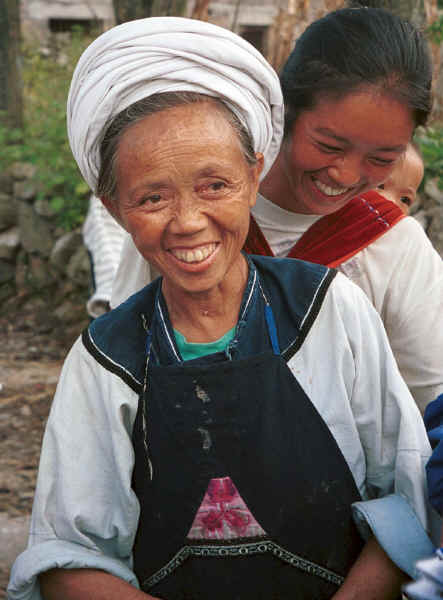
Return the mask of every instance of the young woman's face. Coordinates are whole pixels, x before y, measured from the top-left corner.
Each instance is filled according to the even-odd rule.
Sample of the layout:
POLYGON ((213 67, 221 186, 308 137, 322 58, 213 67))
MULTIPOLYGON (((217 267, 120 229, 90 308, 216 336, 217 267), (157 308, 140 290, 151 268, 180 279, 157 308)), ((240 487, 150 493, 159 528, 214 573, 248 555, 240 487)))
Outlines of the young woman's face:
POLYGON ((334 212, 342 207, 355 196, 376 187, 386 179, 397 162, 404 153, 413 132, 414 124, 410 108, 391 97, 375 91, 365 90, 352 93, 339 100, 323 99, 311 110, 305 111, 297 118, 290 138, 284 142, 283 150, 287 176, 291 192, 290 197, 283 199, 281 206, 293 212, 326 215, 334 212))

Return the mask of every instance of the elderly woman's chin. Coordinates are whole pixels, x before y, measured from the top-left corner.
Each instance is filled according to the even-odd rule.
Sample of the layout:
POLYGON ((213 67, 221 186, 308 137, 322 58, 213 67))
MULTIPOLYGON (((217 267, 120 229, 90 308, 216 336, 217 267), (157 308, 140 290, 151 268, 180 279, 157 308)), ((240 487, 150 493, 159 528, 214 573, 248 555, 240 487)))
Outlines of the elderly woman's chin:
POLYGON ((247 261, 240 252, 242 247, 244 236, 235 245, 224 239, 219 241, 197 246, 172 246, 165 251, 161 251, 155 256, 144 254, 142 249, 142 254, 149 263, 163 278, 163 291, 177 296, 181 294, 203 294, 208 293, 217 288, 237 289, 241 285, 245 283, 247 276, 247 261))
POLYGON ((122 136, 119 146, 116 169, 119 219, 133 238, 135 244, 142 256, 164 276, 164 287, 177 292, 207 292, 218 286, 246 284, 247 266, 241 250, 248 231, 250 208, 255 202, 261 165, 261 155, 255 164, 250 164, 246 158, 238 134, 224 113, 213 100, 205 100, 168 109, 147 117, 131 126, 122 136))

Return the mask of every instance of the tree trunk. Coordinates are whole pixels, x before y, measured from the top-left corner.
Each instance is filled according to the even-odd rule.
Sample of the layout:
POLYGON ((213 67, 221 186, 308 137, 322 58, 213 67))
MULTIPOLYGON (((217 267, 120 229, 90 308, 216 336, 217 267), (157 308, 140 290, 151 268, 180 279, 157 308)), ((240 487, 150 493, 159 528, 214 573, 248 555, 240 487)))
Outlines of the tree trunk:
POLYGON ((184 16, 186 8, 186 0, 153 0, 152 11, 152 16, 184 16))
POLYGON ((146 17, 150 17, 154 0, 113 0, 113 4, 116 23, 120 24, 124 22, 146 17))
POLYGON ((179 16, 184 14, 186 7, 186 0, 113 0, 115 19, 117 24, 136 19, 154 16, 179 16))
POLYGON ((20 47, 20 11, 19 0, 0 0, 0 114, 1 121, 12 127, 21 128, 23 124, 23 114, 22 91, 20 47))
POLYGON ((210 0, 196 0, 191 17, 194 19, 205 21, 208 21, 208 14, 209 4, 210 0))

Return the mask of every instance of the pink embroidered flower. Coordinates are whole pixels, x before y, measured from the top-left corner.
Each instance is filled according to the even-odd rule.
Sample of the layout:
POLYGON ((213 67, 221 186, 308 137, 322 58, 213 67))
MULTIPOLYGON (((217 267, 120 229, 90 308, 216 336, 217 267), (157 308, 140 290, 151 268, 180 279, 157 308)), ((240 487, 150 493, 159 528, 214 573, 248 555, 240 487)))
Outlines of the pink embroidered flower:
POLYGON ((220 510, 219 512, 212 510, 207 513, 201 516, 201 521, 207 531, 208 532, 212 532, 217 529, 221 529, 223 525, 223 514, 220 510))
POLYGON ((239 495, 232 481, 228 476, 224 478, 219 478, 211 480, 208 486, 207 492, 212 502, 228 502, 232 501, 235 495, 239 495))
POLYGON ((225 517, 229 522, 232 528, 238 533, 240 537, 244 536, 248 525, 250 521, 250 514, 243 512, 240 510, 233 508, 225 512, 225 517))
POLYGON ((266 536, 265 532, 254 518, 244 501, 239 494, 237 488, 229 477, 211 479, 204 497, 187 537, 191 539, 203 539, 207 540, 214 539, 226 540, 230 539, 266 536))

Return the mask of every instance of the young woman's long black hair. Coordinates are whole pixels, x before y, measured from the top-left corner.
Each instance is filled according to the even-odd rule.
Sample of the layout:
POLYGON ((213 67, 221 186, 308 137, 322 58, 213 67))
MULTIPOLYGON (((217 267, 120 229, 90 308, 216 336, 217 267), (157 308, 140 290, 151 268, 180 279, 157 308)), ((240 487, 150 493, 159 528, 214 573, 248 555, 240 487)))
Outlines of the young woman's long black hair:
POLYGON ((312 23, 299 38, 281 73, 281 81, 286 108, 286 132, 290 131, 295 120, 302 111, 312 109, 318 100, 327 97, 338 99, 359 88, 375 87, 410 106, 416 126, 425 124, 432 106, 431 90, 432 76, 432 67, 429 50, 424 36, 410 23, 382 9, 381 8, 346 8, 335 11, 312 23))

